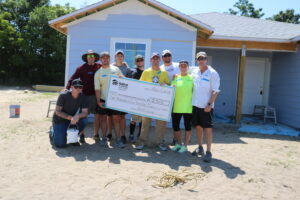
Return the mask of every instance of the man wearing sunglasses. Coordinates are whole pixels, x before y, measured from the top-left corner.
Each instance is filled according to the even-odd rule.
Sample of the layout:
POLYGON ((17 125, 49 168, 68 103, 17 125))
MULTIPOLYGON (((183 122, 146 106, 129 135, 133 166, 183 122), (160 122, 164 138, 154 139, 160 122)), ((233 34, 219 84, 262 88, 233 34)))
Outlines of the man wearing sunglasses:
MULTIPOLYGON (((160 55, 157 53, 153 53, 150 60, 152 64, 152 66, 144 71, 143 72, 141 76, 140 80, 148 82, 150 82, 162 85, 169 85, 169 81, 167 72, 165 70, 161 70, 159 65, 160 63, 160 55)), ((165 151, 167 150, 167 146, 164 143, 164 138, 166 130, 166 122, 161 120, 156 120, 155 134, 156 138, 155 139, 155 143, 160 150, 165 151)), ((136 149, 138 150, 142 150, 148 138, 149 131, 152 119, 146 117, 142 117, 142 124, 141 133, 136 145, 136 149)))
MULTIPOLYGON (((71 77, 67 84, 66 89, 70 89, 72 81, 76 79, 78 79, 82 80, 84 84, 83 87, 83 91, 81 92, 87 96, 89 104, 89 110, 88 108, 89 113, 95 114, 94 115, 94 137, 95 141, 99 141, 99 136, 98 132, 100 128, 100 118, 99 114, 96 113, 96 102, 94 84, 94 75, 96 72, 101 66, 99 63, 95 63, 99 60, 99 54, 92 51, 93 50, 88 50, 88 52, 82 55, 82 59, 85 63, 77 68, 75 72, 71 77)), ((85 143, 85 136, 83 131, 80 137, 80 143, 85 143)))
POLYGON ((203 160, 206 162, 211 162, 212 158, 211 148, 213 131, 212 130, 213 126, 212 121, 214 103, 219 92, 220 82, 220 78, 218 73, 212 67, 207 65, 207 54, 204 52, 199 52, 196 56, 197 61, 199 68, 193 71, 192 76, 194 80, 194 84, 192 101, 193 109, 192 113, 193 117, 193 122, 196 128, 198 144, 199 145, 192 154, 196 156, 199 155, 204 156, 203 160), (205 137, 207 146, 207 150, 205 156, 204 154, 204 150, 202 146, 203 130, 205 133, 205 137))
MULTIPOLYGON (((180 73, 179 64, 174 62, 172 62, 172 55, 171 51, 166 49, 162 51, 162 56, 163 64, 160 66, 162 70, 164 70, 168 72, 168 76, 170 83, 174 79, 175 75, 179 75, 180 73)), ((177 142, 175 134, 175 131, 173 134, 173 140, 172 145, 175 145, 177 142)))
MULTIPOLYGON (((59 148, 65 147, 67 143, 66 136, 67 138, 67 130, 70 124, 77 126, 81 134, 84 130, 85 126, 87 122, 86 118, 88 114, 88 100, 86 96, 82 92, 83 88, 83 84, 81 80, 76 79, 71 82, 71 91, 68 90, 61 93, 58 98, 56 105, 55 111, 52 119, 54 132, 52 140, 54 145, 59 148)), ((79 144, 78 142, 71 145, 78 146, 79 144)))
MULTIPOLYGON (((139 80, 144 70, 144 57, 141 55, 137 55, 135 58, 135 67, 132 74, 132 78, 135 79, 139 80)), ((134 137, 134 133, 136 125, 136 123, 139 123, 139 131, 137 137, 139 137, 141 132, 142 123, 141 120, 142 120, 141 116, 133 115, 132 114, 130 125, 130 130, 129 141, 133 143, 135 141, 134 137)))

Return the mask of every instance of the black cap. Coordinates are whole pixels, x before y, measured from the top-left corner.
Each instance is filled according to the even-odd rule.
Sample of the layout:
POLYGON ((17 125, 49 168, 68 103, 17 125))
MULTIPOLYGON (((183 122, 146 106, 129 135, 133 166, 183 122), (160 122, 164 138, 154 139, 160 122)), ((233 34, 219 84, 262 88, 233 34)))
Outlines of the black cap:
POLYGON ((74 86, 83 86, 83 82, 79 79, 75 79, 73 80, 71 85, 74 86))

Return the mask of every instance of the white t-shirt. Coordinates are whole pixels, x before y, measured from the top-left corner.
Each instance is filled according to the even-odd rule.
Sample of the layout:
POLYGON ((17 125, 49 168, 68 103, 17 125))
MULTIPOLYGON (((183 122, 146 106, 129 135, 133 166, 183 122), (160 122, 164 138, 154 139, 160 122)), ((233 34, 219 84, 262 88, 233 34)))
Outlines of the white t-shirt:
MULTIPOLYGON (((210 66, 208 66, 208 69, 202 73, 201 72, 199 68, 194 70, 193 70, 192 74, 191 74, 194 80, 194 84, 192 102, 193 106, 195 106, 199 108, 205 108, 209 102, 210 99, 213 91, 218 92, 220 92, 219 88, 220 86, 220 78, 218 73, 210 66)), ((215 107, 213 103, 212 108, 215 107)))
POLYGON ((179 63, 171 62, 173 63, 169 66, 165 66, 164 64, 160 66, 161 69, 166 71, 168 72, 168 76, 170 83, 172 82, 173 78, 174 75, 176 74, 180 74, 179 63))

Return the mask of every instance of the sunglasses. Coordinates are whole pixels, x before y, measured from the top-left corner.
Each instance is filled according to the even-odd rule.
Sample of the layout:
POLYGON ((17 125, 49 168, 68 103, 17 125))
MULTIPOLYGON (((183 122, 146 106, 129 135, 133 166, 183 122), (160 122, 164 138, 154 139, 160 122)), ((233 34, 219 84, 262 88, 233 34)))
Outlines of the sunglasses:
POLYGON ((206 57, 200 57, 196 60, 201 61, 206 60, 206 57))
POLYGON ((74 86, 75 89, 82 89, 84 87, 82 86, 74 86))
POLYGON ((141 59, 137 59, 139 60, 136 60, 136 62, 143 62, 145 60, 141 59))
POLYGON ((87 58, 95 58, 95 55, 87 55, 87 58))
POLYGON ((171 55, 169 54, 167 54, 162 57, 171 57, 171 55))

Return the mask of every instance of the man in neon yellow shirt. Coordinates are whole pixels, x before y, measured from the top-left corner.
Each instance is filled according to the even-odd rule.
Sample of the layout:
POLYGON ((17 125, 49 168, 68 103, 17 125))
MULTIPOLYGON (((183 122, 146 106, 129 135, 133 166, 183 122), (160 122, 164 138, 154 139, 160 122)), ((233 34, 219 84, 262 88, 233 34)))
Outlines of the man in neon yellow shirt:
POLYGON ((189 142, 191 135, 192 112, 192 106, 193 84, 193 80, 192 76, 188 75, 189 65, 187 61, 180 61, 179 63, 180 75, 176 76, 172 82, 172 86, 177 88, 176 89, 172 117, 172 124, 176 139, 179 142, 170 150, 174 151, 178 151, 179 153, 183 153, 187 152, 187 146, 189 142), (185 134, 185 139, 183 145, 182 144, 180 128, 180 122, 182 117, 184 118, 185 134))
MULTIPOLYGON (((161 70, 159 65, 160 63, 160 57, 158 53, 153 53, 151 57, 151 61, 152 65, 151 67, 143 71, 142 75, 140 79, 140 80, 148 82, 156 83, 162 85, 162 86, 167 84, 169 85, 168 73, 164 70, 161 70)), ((155 129, 156 139, 155 144, 158 146, 160 150, 165 151, 167 150, 167 148, 163 141, 166 130, 166 121, 156 120, 156 125, 155 129)), ((152 119, 146 117, 142 117, 142 125, 141 134, 137 142, 136 149, 141 150, 144 148, 144 145, 148 138, 148 135, 152 119)))
POLYGON ((125 146, 121 139, 120 132, 120 125, 121 115, 120 111, 118 111, 111 109, 105 108, 105 104, 109 77, 110 75, 123 76, 123 75, 119 68, 114 66, 110 65, 110 56, 108 52, 102 52, 100 56, 100 61, 101 59, 102 66, 96 73, 94 77, 95 92, 97 101, 97 105, 98 105, 96 110, 98 114, 100 114, 101 127, 102 133, 102 137, 101 141, 102 145, 107 145, 107 120, 108 116, 112 116, 116 138, 116 143, 117 147, 122 148, 126 147, 125 146))

